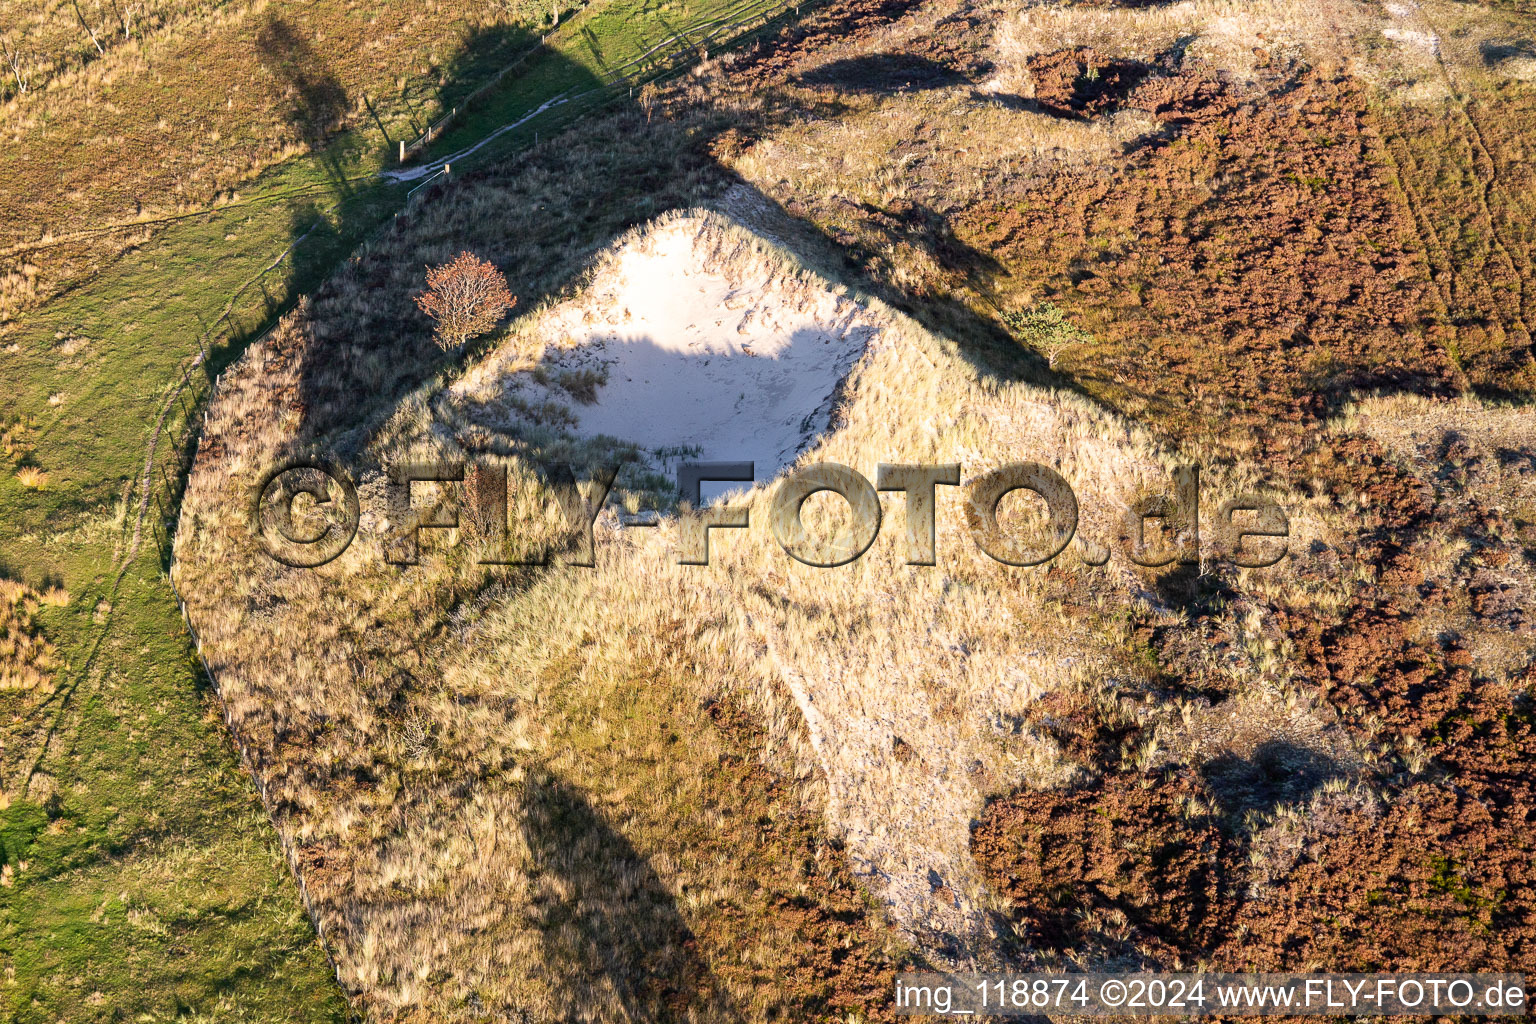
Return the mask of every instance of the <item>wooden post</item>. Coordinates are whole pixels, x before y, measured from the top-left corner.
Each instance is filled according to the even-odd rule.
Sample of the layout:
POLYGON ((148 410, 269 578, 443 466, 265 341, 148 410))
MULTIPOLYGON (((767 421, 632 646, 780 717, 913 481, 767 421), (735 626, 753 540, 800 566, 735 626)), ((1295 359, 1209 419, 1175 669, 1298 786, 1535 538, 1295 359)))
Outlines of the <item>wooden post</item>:
POLYGON ((405 162, 406 156, 406 141, 402 138, 399 142, 399 162, 405 162))

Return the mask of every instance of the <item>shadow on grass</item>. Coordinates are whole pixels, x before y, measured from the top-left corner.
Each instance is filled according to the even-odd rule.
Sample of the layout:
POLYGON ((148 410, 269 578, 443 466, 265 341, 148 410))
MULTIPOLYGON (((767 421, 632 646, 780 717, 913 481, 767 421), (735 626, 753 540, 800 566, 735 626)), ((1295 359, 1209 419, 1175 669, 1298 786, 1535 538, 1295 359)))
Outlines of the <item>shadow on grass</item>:
POLYGON ((708 976, 696 950, 696 942, 668 889, 641 853, 594 808, 579 789, 554 775, 530 776, 525 793, 524 836, 536 873, 532 883, 537 892, 532 909, 539 926, 546 970, 558 973, 568 1001, 558 1019, 585 1019, 616 1003, 626 1020, 683 1020, 707 984, 708 976))
POLYGON ((1249 756, 1223 755, 1202 766, 1202 772, 1216 796, 1223 813, 1235 820, 1250 810, 1268 816, 1283 804, 1303 804, 1326 783, 1347 774, 1338 764, 1322 752, 1285 740, 1271 740, 1260 744, 1249 756))
POLYGON ((891 93, 929 90, 959 84, 967 80, 963 74, 948 66, 920 56, 904 54, 873 54, 833 61, 798 76, 799 83, 812 87, 825 86, 856 93, 891 93))
POLYGON ((1479 51, 1485 66, 1496 67, 1510 60, 1536 61, 1536 42, 1523 38, 1512 40, 1486 40, 1479 44, 1479 51))
POLYGON ((350 99, 340 80, 329 70, 302 32, 279 15, 270 16, 258 33, 256 41, 257 59, 273 76, 277 85, 275 100, 286 108, 286 116, 305 144, 317 152, 334 184, 344 197, 350 190, 350 183, 340 164, 340 153, 328 146, 349 111, 350 99))

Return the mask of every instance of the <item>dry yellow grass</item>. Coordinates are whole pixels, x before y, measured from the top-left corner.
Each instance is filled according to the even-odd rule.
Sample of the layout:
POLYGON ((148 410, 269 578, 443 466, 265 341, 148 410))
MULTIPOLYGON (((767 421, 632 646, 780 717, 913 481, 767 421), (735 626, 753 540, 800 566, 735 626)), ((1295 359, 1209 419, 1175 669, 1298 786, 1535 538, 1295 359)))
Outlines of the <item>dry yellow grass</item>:
MULTIPOLYGON (((876 462, 961 462, 967 479, 1008 460, 1037 459, 1065 474, 1081 500, 1083 535, 1112 549, 1108 565, 1089 567, 1074 546, 1049 570, 1010 570, 980 555, 964 527, 959 489, 939 488, 938 566, 908 567, 901 554, 902 497, 884 495, 881 539, 855 564, 828 571, 790 561, 767 531, 768 482, 748 494, 752 529, 713 533, 709 567, 677 565, 678 518, 646 531, 622 529, 611 509, 597 519, 596 568, 489 573, 466 537, 446 532, 415 568, 384 567, 381 467, 393 460, 494 452, 526 486, 533 456, 592 459, 603 450, 568 434, 557 388, 539 409, 505 402, 507 379, 546 372, 538 353, 600 296, 590 291, 616 252, 660 227, 695 226, 702 260, 744 280, 776 282, 786 306, 835 284, 774 241, 804 237, 775 207, 814 192, 895 209, 911 187, 897 145, 923 125, 942 134, 922 179, 948 186, 960 206, 1013 174, 1112 166, 1145 126, 1116 114, 1083 124, 973 97, 967 87, 842 97, 838 118, 784 117, 731 159, 746 183, 717 196, 719 213, 671 214, 616 241, 579 281, 517 319, 473 365, 423 384, 386 411, 325 390, 321 438, 342 439, 366 509, 358 545, 318 573, 291 573, 262 562, 244 534, 242 488, 275 456, 315 443, 314 415, 273 396, 303 390, 302 355, 370 321, 363 273, 287 323, 271 347, 253 352, 213 411, 215 453, 194 471, 176 576, 238 727, 251 746, 346 982, 383 1015, 454 1014, 462 1004, 609 1020, 633 1012, 637 978, 692 970, 676 955, 673 925, 627 924, 638 906, 698 937, 707 976, 687 1012, 762 1020, 774 1005, 753 982, 721 971, 733 942, 759 967, 782 962, 784 943, 767 913, 731 918, 752 878, 730 853, 702 857, 684 838, 722 824, 719 736, 682 718, 677 746, 639 724, 662 691, 695 708, 715 701, 753 709, 762 744, 752 751, 787 784, 772 806, 783 815, 814 814, 894 933, 936 962, 985 963, 994 951, 990 894, 971 859, 970 828, 990 795, 1071 784, 1093 773, 1246 759, 1276 741, 1319 756, 1338 774, 1303 804, 1273 808, 1251 822, 1255 892, 1287 874, 1304 844, 1380 807, 1368 780, 1386 763, 1424 770, 1428 752, 1379 728, 1343 730, 1274 613, 1332 616, 1371 571, 1341 556, 1357 531, 1372 530, 1371 509, 1271 492, 1290 512, 1292 560, 1267 571, 1203 564, 1209 598, 1192 613, 1161 574, 1130 569, 1116 542, 1119 511, 1181 464, 1203 463, 1202 507, 1210 518, 1225 496, 1262 488, 1257 471, 1170 444, 1079 396, 1017 381, 870 297, 839 290, 877 337, 840 392, 835 424, 802 459, 839 461, 873 477, 876 462), (614 867, 580 843, 561 853, 541 809, 552 801, 621 838, 629 895, 593 903, 618 967, 597 984, 575 983, 594 941, 553 908, 587 905, 614 867), (1141 729, 1107 764, 1083 763, 1036 726, 1044 696, 1141 729), (1160 669, 1138 628, 1158 630, 1189 685, 1215 680, 1222 704, 1159 695, 1160 669)), ((996 38, 1001 91, 1030 54, 1077 44, 1145 56, 1194 31, 1190 57, 1246 75, 1250 34, 1262 31, 1314 59, 1354 60, 1360 32, 1392 27, 1358 5, 1338 4, 1304 27, 1296 5, 1266 4, 1247 20, 1233 6, 1199 1, 1150 10, 1035 7, 1015 14, 996 38)), ((510 240, 496 263, 543 265, 526 208, 582 195, 538 164, 514 181, 468 184, 395 255, 361 254, 385 294, 492 219, 510 240)), ((1477 419, 1482 465, 1528 425, 1513 413, 1484 430, 1485 409, 1387 406, 1365 402, 1340 429, 1420 461, 1448 436, 1447 416, 1477 419)), ((733 94, 709 67, 652 105, 686 124, 699 105, 750 113, 769 100, 733 94)), ((971 301, 914 246, 892 237, 882 253, 899 290, 971 301)), ((354 380, 387 393, 399 377, 386 351, 353 352, 354 380)), ((878 53, 944 13, 938 5, 859 44, 878 53)), ((557 515, 516 505, 519 532, 538 540, 561 535, 557 515)), ((616 506, 656 503, 649 481, 621 476, 616 506)), ((1477 638, 1480 653, 1508 667, 1520 651, 1491 632, 1477 638)), ((843 522, 837 503, 807 503, 813 532, 843 522)), ((1490 567, 1507 593, 1530 594, 1522 568, 1490 567)), ((1448 536, 1431 574, 1476 553, 1448 536)), ((1499 471, 1500 500, 1529 502, 1517 473, 1499 471)), ((1027 523, 1028 503, 1015 501, 1009 526, 1027 523)), ((810 110, 825 97, 790 84, 810 110)))
POLYGON ((41 593, 14 581, 0 579, 0 653, 0 690, 33 691, 51 686, 51 674, 58 664, 53 646, 38 634, 32 620, 39 604, 59 605, 67 602, 67 594, 57 587, 41 593))
POLYGON ((207 0, 138 0, 128 3, 105 0, 48 0, 33 2, 6 0, 0 4, 0 39, 3 43, 5 62, 0 67, 6 80, 0 87, 0 98, 16 99, 66 87, 71 76, 78 75, 95 63, 119 59, 125 51, 137 49, 146 38, 187 25, 225 5, 207 0))
POLYGON ((40 490, 46 486, 48 478, 48 473, 40 468, 33 466, 23 466, 15 470, 15 477, 22 486, 29 489, 40 490))
POLYGON ((1523 66, 1518 55, 1503 68, 1486 57, 1483 45, 1510 27, 1506 16, 1484 5, 1443 3, 1438 0, 1395 0, 1382 4, 1350 0, 1267 0, 1261 3, 1239 3, 1234 0, 1180 0, 1174 3, 1142 7, 1059 4, 1031 5, 1004 18, 996 36, 998 72, 988 88, 1031 95, 1032 85, 1023 63, 1031 56, 1071 47, 1089 47, 1107 55, 1149 61, 1176 47, 1185 59, 1251 82, 1263 77, 1273 61, 1336 65, 1410 103, 1439 103, 1472 80, 1502 76, 1520 78, 1523 66))
POLYGON ((14 796, 21 780, 19 771, 34 752, 29 724, 34 724, 33 710, 52 695, 56 686, 55 673, 61 665, 56 649, 40 632, 34 618, 40 605, 60 606, 68 601, 68 594, 56 587, 41 592, 15 581, 0 578, 0 726, 0 791, 0 810, 14 796))
POLYGON ((1175 3, 1144 7, 1083 6, 1066 4, 1033 5, 1004 20, 997 33, 996 50, 1001 59, 1000 76, 1017 76, 1024 60, 1031 56, 1066 48, 1089 47, 1107 54, 1150 61, 1176 45, 1182 47, 1184 55, 1238 75, 1251 76, 1255 73, 1256 49, 1278 51, 1273 55, 1288 58, 1347 60, 1358 51, 1360 37, 1377 27, 1381 12, 1378 6, 1349 0, 1306 3, 1295 0, 1269 0, 1259 4, 1217 0, 1181 0, 1175 3))

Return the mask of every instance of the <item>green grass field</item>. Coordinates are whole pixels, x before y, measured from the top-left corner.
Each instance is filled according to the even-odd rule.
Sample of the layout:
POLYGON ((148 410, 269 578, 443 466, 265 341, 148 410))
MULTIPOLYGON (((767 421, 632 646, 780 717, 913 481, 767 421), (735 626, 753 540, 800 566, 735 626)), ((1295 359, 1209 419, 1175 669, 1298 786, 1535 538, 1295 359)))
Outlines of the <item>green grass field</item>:
MULTIPOLYGON (((5 427, 14 442, 12 462, 0 476, 0 573, 36 586, 59 583, 69 592, 67 605, 40 609, 37 620, 62 657, 58 691, 24 719, 0 703, 0 736, 25 766, 21 778, 4 780, 8 800, 0 811, 0 852, 15 878, 0 894, 0 1017, 19 1021, 162 1020, 344 1020, 349 1010, 305 916, 263 811, 218 719, 165 575, 164 536, 190 431, 207 387, 204 367, 215 373, 405 204, 408 187, 375 176, 392 162, 391 141, 370 121, 317 151, 270 168, 240 189, 239 200, 174 220, 14 326, 0 368, 5 427), (141 481, 149 480, 147 512, 140 519, 141 481), (30 467, 33 487, 16 477, 30 467)), ((614 0, 564 20, 544 48, 463 113, 422 158, 450 154, 562 94, 572 97, 453 169, 505 158, 540 132, 547 136, 602 103, 628 98, 629 84, 609 84, 615 71, 659 75, 664 67, 624 66, 679 31, 700 39, 723 13, 742 17, 772 5, 614 0)), ((453 78, 444 107, 474 87, 469 75, 453 78)))

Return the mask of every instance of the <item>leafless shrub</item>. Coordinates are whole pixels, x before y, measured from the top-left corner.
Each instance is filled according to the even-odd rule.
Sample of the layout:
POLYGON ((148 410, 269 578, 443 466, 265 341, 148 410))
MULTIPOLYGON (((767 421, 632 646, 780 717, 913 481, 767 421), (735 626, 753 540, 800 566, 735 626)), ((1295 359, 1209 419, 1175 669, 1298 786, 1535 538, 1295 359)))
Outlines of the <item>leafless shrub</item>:
POLYGON ((30 73, 23 74, 24 57, 19 45, 13 45, 7 42, 6 33, 0 32, 0 51, 4 56, 11 69, 17 88, 18 94, 25 94, 29 91, 31 78, 30 73))
POLYGON ((78 0, 72 0, 73 8, 81 25, 86 31, 92 43, 97 51, 98 55, 104 55, 106 51, 97 37, 95 31, 86 19, 79 6, 78 0))
POLYGON ((493 329, 504 314, 516 304, 517 298, 510 293, 505 277, 495 266, 464 250, 452 262, 427 270, 428 289, 415 298, 418 308, 436 322, 435 336, 439 346, 446 351, 463 346, 469 340, 493 329))

